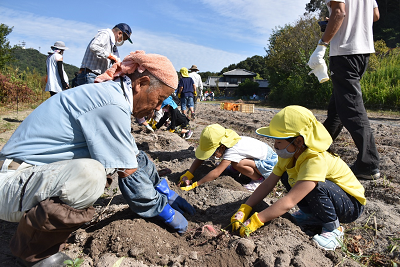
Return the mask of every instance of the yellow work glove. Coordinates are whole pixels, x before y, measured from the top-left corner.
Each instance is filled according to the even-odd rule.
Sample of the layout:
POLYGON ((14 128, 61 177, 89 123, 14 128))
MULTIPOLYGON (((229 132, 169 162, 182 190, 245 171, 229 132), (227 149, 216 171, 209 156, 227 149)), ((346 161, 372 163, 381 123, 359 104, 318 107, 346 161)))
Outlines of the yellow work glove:
POLYGON ((180 181, 179 179, 178 185, 182 184, 182 182, 185 182, 187 180, 191 180, 195 177, 194 176, 190 171, 186 171, 185 174, 184 174, 180 177, 180 181), (186 178, 186 179, 183 178, 187 177, 186 178))
POLYGON ((193 189, 197 187, 198 186, 197 182, 194 182, 192 185, 188 186, 181 187, 180 186, 181 190, 188 191, 193 189))
POLYGON ((173 129, 169 129, 169 132, 174 133, 176 131, 173 129))
POLYGON ((181 98, 181 94, 179 92, 178 94, 178 98, 181 98))
POLYGON ((194 96, 197 96, 197 91, 195 89, 194 94, 194 96))
POLYGON ((261 222, 258 217, 258 213, 256 211, 249 219, 244 222, 244 227, 243 225, 240 229, 240 236, 243 237, 247 236, 251 233, 255 231, 259 228, 265 224, 261 222))
POLYGON ((156 124, 155 121, 153 125, 152 123, 152 129, 154 130, 158 129, 156 128, 156 124))
POLYGON ((235 231, 241 227, 241 224, 239 222, 241 222, 242 223, 247 219, 249 215, 253 208, 245 204, 242 204, 239 209, 231 218, 232 227, 232 231, 235 231), (236 221, 240 221, 238 222, 236 221))

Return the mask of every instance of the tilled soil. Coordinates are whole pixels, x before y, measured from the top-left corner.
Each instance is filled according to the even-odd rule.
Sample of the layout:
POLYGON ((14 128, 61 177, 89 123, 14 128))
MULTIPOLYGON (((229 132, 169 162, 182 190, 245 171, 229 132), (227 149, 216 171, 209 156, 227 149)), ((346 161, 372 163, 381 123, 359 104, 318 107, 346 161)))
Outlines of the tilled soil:
MULTIPOLYGON (((230 218, 251 194, 241 185, 250 181, 247 177, 230 176, 224 173, 217 179, 187 192, 180 190, 175 184, 195 159, 195 151, 201 131, 207 124, 218 123, 227 128, 234 129, 240 135, 250 136, 261 140, 273 146, 273 140, 259 136, 254 132, 258 128, 267 125, 278 109, 258 108, 252 114, 233 111, 220 110, 219 105, 202 102, 197 105, 196 119, 190 122, 195 132, 190 140, 182 139, 176 134, 160 129, 155 134, 147 133, 143 127, 132 124, 133 134, 140 150, 144 150, 153 160, 159 169, 170 168, 172 173, 166 176, 171 188, 195 207, 197 213, 192 216, 186 215, 189 225, 187 233, 180 235, 169 229, 158 219, 143 219, 133 213, 125 202, 118 189, 116 179, 110 188, 105 191, 105 195, 95 203, 96 213, 92 221, 74 233, 70 238, 64 252, 71 257, 84 259, 83 266, 155 266, 312 266, 393 266, 393 263, 400 263, 400 200, 399 196, 400 186, 399 169, 400 157, 400 121, 397 117, 376 113, 370 115, 371 125, 381 157, 381 178, 374 181, 361 181, 365 188, 368 201, 363 214, 356 222, 343 225, 346 229, 343 250, 325 251, 317 247, 310 238, 321 229, 310 227, 301 228, 294 223, 289 214, 273 220, 246 238, 242 238, 229 227, 230 218)), ((0 266, 18 266, 15 259, 9 251, 8 244, 18 224, 0 221, 0 266)), ((348 132, 344 130, 335 142, 333 148, 349 165, 355 161, 357 150, 348 132)), ((260 212, 285 194, 283 188, 278 186, 265 200, 253 209, 260 212)), ((195 173, 194 182, 206 175, 218 163, 213 160, 208 160, 195 173)), ((324 121, 325 111, 313 111, 319 121, 324 121)))

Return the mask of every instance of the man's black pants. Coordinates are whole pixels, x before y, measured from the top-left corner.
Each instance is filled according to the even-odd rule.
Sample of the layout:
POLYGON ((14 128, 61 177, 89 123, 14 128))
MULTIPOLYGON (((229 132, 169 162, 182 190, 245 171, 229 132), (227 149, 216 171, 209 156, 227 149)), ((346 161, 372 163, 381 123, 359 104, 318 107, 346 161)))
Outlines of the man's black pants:
POLYGON ((331 77, 333 85, 333 90, 328 109, 328 117, 323 124, 331 135, 334 141, 344 126, 348 130, 352 137, 359 152, 356 161, 356 165, 359 170, 366 171, 370 171, 379 168, 379 155, 377 151, 374 138, 363 102, 360 81, 367 68, 369 59, 369 54, 361 54, 357 55, 335 56, 330 57, 330 63, 331 77))

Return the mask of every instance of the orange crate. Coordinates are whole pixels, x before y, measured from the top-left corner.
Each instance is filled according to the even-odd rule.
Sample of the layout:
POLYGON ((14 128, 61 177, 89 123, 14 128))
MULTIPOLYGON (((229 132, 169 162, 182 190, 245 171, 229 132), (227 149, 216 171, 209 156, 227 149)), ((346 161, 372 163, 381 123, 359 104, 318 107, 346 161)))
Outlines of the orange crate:
POLYGON ((225 110, 235 111, 239 111, 239 105, 241 104, 229 103, 221 103, 220 105, 220 109, 225 110))
POLYGON ((239 104, 239 111, 241 112, 250 113, 254 113, 254 104, 239 104))

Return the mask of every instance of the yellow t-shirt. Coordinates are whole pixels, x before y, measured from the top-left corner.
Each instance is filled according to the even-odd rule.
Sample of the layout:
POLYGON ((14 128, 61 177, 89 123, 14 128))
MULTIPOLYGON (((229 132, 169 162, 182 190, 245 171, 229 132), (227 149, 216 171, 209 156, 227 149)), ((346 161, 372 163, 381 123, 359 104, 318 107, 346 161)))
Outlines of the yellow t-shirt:
POLYGON ((364 193, 365 189, 364 188, 344 161, 339 156, 335 156, 328 152, 317 152, 308 148, 298 158, 294 167, 293 166, 293 162, 294 158, 285 159, 278 156, 278 161, 273 170, 274 174, 280 177, 286 171, 288 174, 288 182, 292 188, 297 181, 305 180, 323 182, 327 179, 333 182, 343 189, 347 193, 357 199, 362 205, 366 205, 366 199, 364 193))

